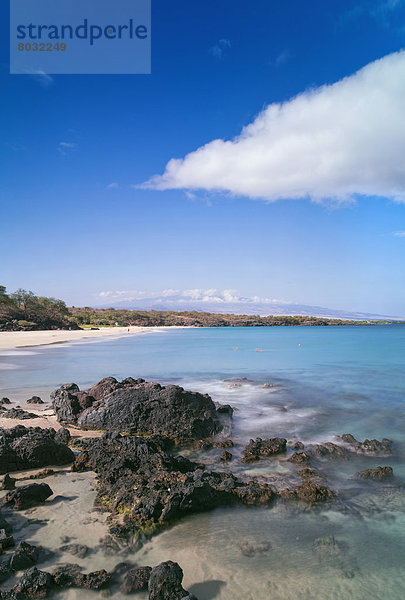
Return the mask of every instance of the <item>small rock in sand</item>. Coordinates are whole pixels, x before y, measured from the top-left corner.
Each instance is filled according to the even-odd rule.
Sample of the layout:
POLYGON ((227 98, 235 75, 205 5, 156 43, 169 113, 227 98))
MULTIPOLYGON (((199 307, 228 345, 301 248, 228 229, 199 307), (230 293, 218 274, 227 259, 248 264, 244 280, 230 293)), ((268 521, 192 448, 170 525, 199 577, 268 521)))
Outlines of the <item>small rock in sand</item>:
POLYGON ((38 396, 32 396, 28 401, 27 399, 27 404, 35 404, 39 405, 44 404, 43 400, 38 396))

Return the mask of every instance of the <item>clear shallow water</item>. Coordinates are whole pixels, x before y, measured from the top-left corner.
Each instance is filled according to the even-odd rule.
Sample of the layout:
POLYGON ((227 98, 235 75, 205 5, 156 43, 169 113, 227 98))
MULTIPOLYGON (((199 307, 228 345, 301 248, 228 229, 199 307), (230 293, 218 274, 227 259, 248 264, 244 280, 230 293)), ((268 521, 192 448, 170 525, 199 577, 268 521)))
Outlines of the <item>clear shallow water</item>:
MULTIPOLYGON (((66 344, 0 354, 0 394, 21 401, 35 393, 46 399, 49 392, 60 384, 73 381, 85 388, 106 375, 122 378, 130 375, 167 383, 179 383, 185 387, 208 393, 217 401, 228 403, 235 407, 233 438, 237 444, 233 451, 234 459, 225 469, 266 478, 271 473, 288 473, 294 476, 295 468, 282 458, 261 461, 258 465, 242 467, 238 458, 244 444, 252 437, 281 435, 290 439, 295 436, 304 441, 332 441, 335 435, 350 432, 360 439, 390 437, 395 443, 394 457, 378 459, 359 457, 349 461, 323 464, 332 488, 339 491, 342 502, 333 508, 309 511, 299 508, 287 510, 281 506, 269 509, 222 509, 188 518, 155 538, 132 558, 139 564, 155 564, 162 560, 178 560, 185 572, 185 583, 202 600, 261 599, 366 599, 402 600, 405 596, 405 499, 402 489, 405 478, 405 326, 393 326, 329 328, 231 328, 178 330, 100 342, 66 344), (346 547, 336 566, 320 563, 312 550, 313 539, 332 534, 346 547), (389 484, 359 483, 350 478, 359 469, 386 464, 393 466, 396 478, 389 484), (244 539, 253 542, 268 541, 272 546, 267 552, 251 557, 242 556, 239 545, 244 539), (235 388, 227 379, 244 377, 250 380, 235 388), (356 565, 349 578, 346 563, 356 565), (263 389, 263 383, 272 383, 273 387, 263 389)), ((206 452, 204 459, 215 467, 219 451, 206 452)))

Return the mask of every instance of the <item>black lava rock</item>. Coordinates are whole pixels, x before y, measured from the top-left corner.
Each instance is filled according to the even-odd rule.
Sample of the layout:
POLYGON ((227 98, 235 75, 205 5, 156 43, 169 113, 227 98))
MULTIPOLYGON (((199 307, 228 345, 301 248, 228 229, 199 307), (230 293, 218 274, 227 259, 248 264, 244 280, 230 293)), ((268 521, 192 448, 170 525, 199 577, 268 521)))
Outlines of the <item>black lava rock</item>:
POLYGON ((148 383, 141 379, 126 378, 121 383, 109 376, 86 391, 81 392, 76 384, 65 384, 51 394, 53 407, 61 423, 73 424, 85 429, 93 429, 109 431, 123 431, 131 433, 144 432, 151 432, 178 439, 195 439, 209 437, 219 432, 223 428, 214 403, 208 395, 187 391, 176 385, 162 386, 157 383, 148 383))
POLYGON ((4 503, 10 506, 17 510, 22 510, 43 502, 54 493, 53 492, 47 483, 36 484, 38 483, 32 483, 15 489, 7 494, 4 503))

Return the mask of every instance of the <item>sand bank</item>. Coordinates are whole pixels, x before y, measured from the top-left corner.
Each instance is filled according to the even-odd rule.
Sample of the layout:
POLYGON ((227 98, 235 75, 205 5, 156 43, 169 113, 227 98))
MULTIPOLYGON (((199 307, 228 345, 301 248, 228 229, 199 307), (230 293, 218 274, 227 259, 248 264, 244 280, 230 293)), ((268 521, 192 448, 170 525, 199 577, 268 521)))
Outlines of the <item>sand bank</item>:
POLYGON ((142 327, 132 326, 130 327, 113 327, 101 328, 98 330, 91 330, 87 329, 70 331, 60 330, 3 332, 0 332, 0 351, 5 350, 10 350, 18 348, 52 344, 73 341, 78 341, 84 339, 94 339, 114 336, 119 337, 129 335, 137 335, 155 332, 164 331, 168 329, 180 328, 182 327, 142 327))

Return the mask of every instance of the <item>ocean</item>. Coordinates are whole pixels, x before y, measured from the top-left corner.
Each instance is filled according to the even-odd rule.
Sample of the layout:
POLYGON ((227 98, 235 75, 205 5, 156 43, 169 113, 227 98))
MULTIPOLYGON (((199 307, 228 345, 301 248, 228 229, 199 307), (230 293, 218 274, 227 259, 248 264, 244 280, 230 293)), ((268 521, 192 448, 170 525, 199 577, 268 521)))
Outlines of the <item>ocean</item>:
MULTIPOLYGON (((107 375, 121 378, 132 376, 160 382, 181 384, 185 388, 210 394, 214 401, 230 404, 235 408, 232 436, 235 443, 233 460, 222 468, 217 465, 219 450, 207 451, 202 458, 210 467, 263 478, 293 474, 297 469, 282 457, 265 459, 254 465, 242 465, 239 460, 243 446, 252 438, 278 436, 310 442, 336 441, 336 436, 351 432, 358 440, 387 437, 395 442, 393 456, 381 458, 358 456, 346 461, 326 461, 322 466, 330 487, 338 493, 337 501, 331 505, 310 510, 300 505, 277 504, 266 508, 223 508, 186 518, 154 538, 132 557, 137 564, 154 564, 169 559, 178 561, 185 573, 184 586, 202 600, 283 600, 299 598, 303 600, 402 600, 405 596, 405 496, 403 487, 405 478, 405 326, 400 325, 337 327, 212 328, 182 329, 91 342, 87 341, 0 352, 0 395, 22 402, 35 393, 47 401, 51 391, 63 383, 74 382, 84 389, 107 375), (352 477, 357 470, 378 466, 393 466, 394 478, 385 482, 360 482, 352 477), (337 546, 326 560, 314 551, 314 540, 334 535, 337 546), (246 554, 246 545, 254 550, 246 554)), ((72 590, 59 597, 84 598, 72 590)))

